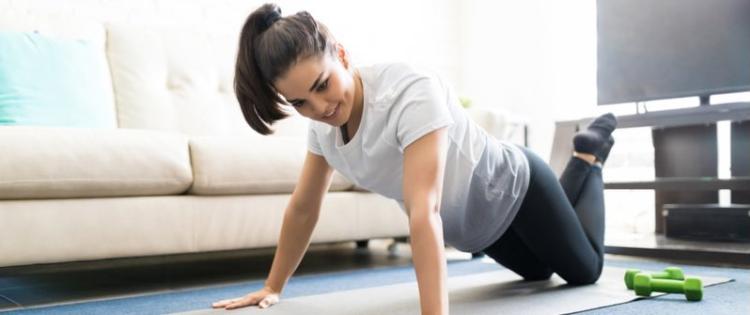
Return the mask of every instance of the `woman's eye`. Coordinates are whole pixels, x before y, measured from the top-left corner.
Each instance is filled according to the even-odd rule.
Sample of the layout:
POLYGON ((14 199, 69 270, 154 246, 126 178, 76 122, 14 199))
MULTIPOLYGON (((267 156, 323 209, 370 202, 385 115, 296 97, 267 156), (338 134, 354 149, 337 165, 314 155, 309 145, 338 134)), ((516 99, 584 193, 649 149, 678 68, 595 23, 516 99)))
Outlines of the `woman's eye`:
POLYGON ((296 101, 291 103, 291 105, 294 107, 301 107, 304 103, 304 101, 296 101))
POLYGON ((317 91, 323 91, 327 88, 329 80, 330 79, 325 80, 325 81, 318 85, 317 91))

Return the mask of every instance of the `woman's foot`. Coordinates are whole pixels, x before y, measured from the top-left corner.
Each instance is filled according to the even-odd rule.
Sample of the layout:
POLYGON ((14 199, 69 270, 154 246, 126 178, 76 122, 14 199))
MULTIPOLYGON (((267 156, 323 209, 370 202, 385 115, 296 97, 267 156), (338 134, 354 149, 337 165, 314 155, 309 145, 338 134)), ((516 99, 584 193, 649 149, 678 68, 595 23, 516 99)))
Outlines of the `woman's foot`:
POLYGON ((577 133, 573 139, 575 151, 581 153, 587 153, 596 156, 597 162, 603 163, 605 162, 614 143, 614 139, 611 135, 617 125, 617 121, 614 115, 610 113, 598 117, 584 130, 577 133))

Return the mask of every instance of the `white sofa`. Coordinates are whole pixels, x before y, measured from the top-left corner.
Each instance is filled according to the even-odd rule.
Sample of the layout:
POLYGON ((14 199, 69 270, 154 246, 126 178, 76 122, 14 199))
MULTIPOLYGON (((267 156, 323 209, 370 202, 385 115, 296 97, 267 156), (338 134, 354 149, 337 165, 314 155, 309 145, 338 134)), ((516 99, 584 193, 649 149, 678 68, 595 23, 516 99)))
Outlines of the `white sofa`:
MULTIPOLYGON (((276 135, 265 137, 257 135, 245 124, 232 91, 233 65, 238 29, 208 30, 205 26, 131 25, 49 16, 34 16, 16 12, 0 13, 0 31, 34 31, 51 36, 82 39, 97 42, 108 67, 103 79, 112 85, 111 101, 100 105, 111 109, 117 129, 95 129, 16 126, 0 126, 0 267, 99 259, 229 250, 275 246, 286 204, 293 189, 306 151, 305 136, 307 121, 297 116, 279 122, 276 135)), ((314 243, 408 236, 407 218, 396 203, 374 194, 354 189, 353 184, 338 174, 325 200, 322 213, 312 239, 314 243)), ((492 133, 501 136, 508 133, 502 112, 477 108, 470 112, 492 133)))

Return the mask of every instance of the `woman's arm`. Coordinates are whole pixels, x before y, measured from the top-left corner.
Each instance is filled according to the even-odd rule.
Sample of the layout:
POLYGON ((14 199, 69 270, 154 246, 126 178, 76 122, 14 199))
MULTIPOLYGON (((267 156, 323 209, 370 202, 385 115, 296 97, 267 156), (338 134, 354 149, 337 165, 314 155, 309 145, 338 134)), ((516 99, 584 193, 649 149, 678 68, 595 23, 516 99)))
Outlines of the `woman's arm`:
POLYGON ((265 285, 279 293, 298 266, 309 244, 311 235, 318 220, 323 198, 330 185, 333 171, 324 157, 308 152, 304 164, 302 172, 286 210, 275 255, 270 272, 265 285))
POLYGON ((310 238, 319 217, 322 200, 330 185, 333 171, 324 158, 308 152, 304 164, 300 177, 285 212, 278 244, 270 272, 263 289, 239 298, 223 300, 213 304, 214 308, 234 309, 251 305, 258 305, 263 308, 276 304, 283 288, 298 266, 309 244, 310 238))
POLYGON ((445 129, 439 129, 424 136, 409 145, 404 151, 404 164, 403 191, 405 207, 409 213, 409 221, 412 251, 420 295, 420 303, 422 314, 448 314, 449 308, 447 286, 447 269, 444 248, 442 222, 439 213, 447 142, 445 129))

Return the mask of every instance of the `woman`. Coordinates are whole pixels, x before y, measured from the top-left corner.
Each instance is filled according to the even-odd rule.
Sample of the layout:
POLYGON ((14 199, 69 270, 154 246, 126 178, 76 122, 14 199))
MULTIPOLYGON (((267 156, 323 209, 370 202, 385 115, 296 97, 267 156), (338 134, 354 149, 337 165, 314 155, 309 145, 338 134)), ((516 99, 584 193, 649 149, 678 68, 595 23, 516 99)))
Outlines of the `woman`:
POLYGON ((601 273, 603 257, 604 212, 601 167, 614 141, 610 136, 617 122, 611 114, 600 117, 574 138, 575 152, 559 182, 547 164, 531 151, 492 138, 468 118, 449 88, 438 77, 402 64, 393 64, 354 68, 343 45, 337 43, 325 27, 304 11, 284 18, 276 4, 266 4, 251 14, 242 29, 236 67, 235 90, 246 121, 253 129, 262 134, 272 133, 268 125, 284 117, 283 106, 291 106, 302 115, 312 120, 308 132, 308 152, 299 181, 286 210, 276 254, 264 288, 243 297, 216 302, 212 306, 230 309, 252 305, 264 308, 277 303, 284 286, 297 267, 307 247, 334 169, 362 187, 398 201, 409 217, 410 237, 422 312, 426 314, 444 314, 448 312, 447 276, 443 242, 465 252, 483 252, 527 280, 548 279, 554 271, 571 284, 593 284, 601 273))

